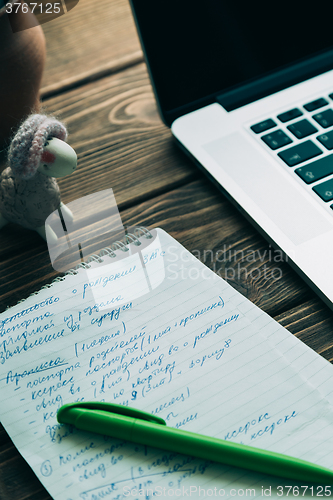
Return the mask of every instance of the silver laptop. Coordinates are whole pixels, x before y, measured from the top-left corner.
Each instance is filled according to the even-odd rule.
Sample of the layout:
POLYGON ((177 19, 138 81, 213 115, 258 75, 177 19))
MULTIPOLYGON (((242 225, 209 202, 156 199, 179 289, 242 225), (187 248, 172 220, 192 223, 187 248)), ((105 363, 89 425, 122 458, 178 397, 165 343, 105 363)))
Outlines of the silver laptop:
POLYGON ((333 1, 307 5, 302 1, 276 2, 240 0, 236 2, 221 0, 131 0, 132 9, 147 62, 160 113, 179 144, 238 207, 242 209, 261 232, 288 256, 289 261, 327 304, 333 307, 333 48, 333 1))

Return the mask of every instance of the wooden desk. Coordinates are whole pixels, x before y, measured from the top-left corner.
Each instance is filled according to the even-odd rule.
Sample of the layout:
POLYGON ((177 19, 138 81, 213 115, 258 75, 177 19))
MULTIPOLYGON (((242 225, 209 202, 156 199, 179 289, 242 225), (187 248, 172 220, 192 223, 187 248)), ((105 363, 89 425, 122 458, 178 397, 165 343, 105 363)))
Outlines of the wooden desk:
MULTIPOLYGON (((127 0, 80 0, 79 4, 69 13, 43 26, 47 41, 48 61, 43 82, 42 95, 45 112, 55 114, 67 124, 70 133, 69 142, 78 153, 78 169, 73 175, 59 182, 64 203, 109 187, 113 189, 124 224, 163 228, 237 289, 328 360, 333 359, 333 316, 329 310, 291 269, 287 263, 274 261, 271 248, 225 198, 205 178, 174 145, 169 129, 162 124, 158 114, 127 0)), ((8 225, 1 231, 0 250, 0 312, 52 280, 57 274, 51 266, 45 242, 36 233, 18 229, 15 225, 8 225)), ((45 500, 51 498, 16 450, 1 426, 0 431, 0 500, 45 500)))

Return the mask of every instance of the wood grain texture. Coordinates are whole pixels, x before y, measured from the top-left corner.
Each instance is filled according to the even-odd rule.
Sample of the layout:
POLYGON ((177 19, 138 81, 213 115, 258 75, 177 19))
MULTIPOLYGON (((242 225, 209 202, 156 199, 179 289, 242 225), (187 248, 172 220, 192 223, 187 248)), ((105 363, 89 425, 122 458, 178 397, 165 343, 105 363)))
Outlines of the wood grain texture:
POLYGON ((17 451, 13 444, 11 442, 3 444, 0 444, 0 500, 51 500, 50 496, 32 471, 30 467, 17 451))
POLYGON ((277 316, 275 319, 296 336, 314 350, 320 354, 326 359, 332 363, 333 361, 333 313, 318 298, 314 298, 277 316))
POLYGON ((78 4, 66 14, 42 25, 47 43, 47 60, 42 85, 42 94, 58 91, 67 86, 92 76, 114 72, 125 66, 143 59, 141 50, 129 5, 128 0, 79 0, 78 4))
MULTIPOLYGON (((269 246, 207 180, 201 179, 184 186, 170 191, 131 207, 121 212, 123 223, 129 226, 144 225, 150 228, 158 226, 166 230, 197 257, 222 277, 226 278, 234 287, 269 314, 274 315, 296 306, 312 298, 313 294, 309 289, 295 274, 286 263, 274 260, 273 251, 269 246)), ((0 252, 0 310, 35 291, 53 279, 57 274, 51 266, 45 243, 33 231, 18 231, 13 223, 2 229, 2 244, 0 252), (22 240, 24 240, 24 251, 22 251, 22 240)))
POLYGON ((155 195, 189 181, 199 175, 197 169, 174 144, 170 130, 162 123, 158 115, 155 102, 144 63, 120 73, 44 101, 44 111, 55 115, 66 122, 69 130, 69 142, 78 154, 78 167, 75 173, 59 181, 64 202, 107 188, 112 188, 120 208, 155 195))
POLYGON ((224 198, 216 188, 203 178, 148 201, 142 203, 122 212, 123 223, 129 225, 141 224, 150 228, 157 226, 163 228, 205 264, 250 300, 272 316, 305 301, 314 296, 312 292, 282 259, 280 254, 274 254, 273 250, 234 207, 224 198))

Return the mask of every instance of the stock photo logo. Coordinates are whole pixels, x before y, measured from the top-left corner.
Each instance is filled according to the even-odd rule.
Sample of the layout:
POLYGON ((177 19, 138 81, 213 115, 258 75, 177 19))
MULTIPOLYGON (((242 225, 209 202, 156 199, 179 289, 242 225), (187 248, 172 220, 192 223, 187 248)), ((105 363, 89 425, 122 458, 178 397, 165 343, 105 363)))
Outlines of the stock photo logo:
POLYGON ((4 12, 7 13, 11 28, 14 33, 35 27, 35 26, 44 24, 53 20, 71 11, 79 2, 79 0, 40 0, 36 1, 24 0, 20 0, 16 1, 12 0, 0 0, 0 14, 4 12))
POLYGON ((101 316, 103 319, 114 315, 117 321, 120 311, 119 307, 132 308, 131 301, 144 296, 159 286, 165 278, 164 255, 159 237, 155 230, 139 227, 124 228, 112 189, 110 188, 80 198, 61 206, 46 218, 45 229, 51 264, 55 270, 75 276, 73 288, 68 297, 69 301, 75 296, 80 296, 85 305, 85 311, 91 314, 95 311, 111 311, 101 316))

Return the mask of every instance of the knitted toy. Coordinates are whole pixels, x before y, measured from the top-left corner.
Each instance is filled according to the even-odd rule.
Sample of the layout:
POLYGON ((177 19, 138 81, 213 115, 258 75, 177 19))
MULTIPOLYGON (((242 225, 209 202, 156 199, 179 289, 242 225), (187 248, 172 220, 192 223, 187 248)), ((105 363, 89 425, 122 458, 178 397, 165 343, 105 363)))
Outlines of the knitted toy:
POLYGON ((35 114, 30 116, 20 127, 13 139, 9 150, 8 159, 9 167, 4 170, 0 177, 0 228, 10 221, 29 229, 36 230, 46 241, 46 233, 49 242, 57 242, 57 236, 49 226, 45 226, 45 220, 51 213, 60 207, 65 220, 72 220, 72 213, 61 201, 59 188, 55 178, 62 177, 71 173, 77 168, 77 157, 75 152, 65 141, 67 137, 67 131, 63 124, 55 119, 44 115, 35 114))

